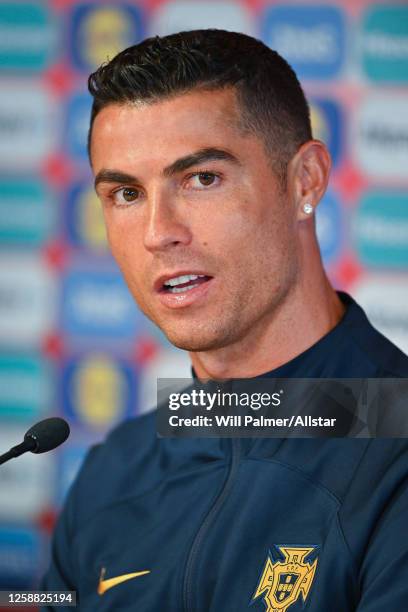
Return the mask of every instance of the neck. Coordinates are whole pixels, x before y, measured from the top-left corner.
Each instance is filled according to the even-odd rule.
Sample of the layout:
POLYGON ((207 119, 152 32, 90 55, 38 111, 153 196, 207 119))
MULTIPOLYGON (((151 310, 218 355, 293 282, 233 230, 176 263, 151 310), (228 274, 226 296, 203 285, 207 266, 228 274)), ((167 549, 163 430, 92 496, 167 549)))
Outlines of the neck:
POLYGON ((287 295, 278 308, 261 319, 252 327, 249 334, 230 345, 210 351, 190 353, 191 362, 198 377, 204 379, 248 378, 258 376, 274 369, 286 363, 308 349, 336 326, 344 314, 344 306, 327 278, 322 265, 317 244, 308 246, 307 257, 303 257, 303 267, 295 285, 287 295))

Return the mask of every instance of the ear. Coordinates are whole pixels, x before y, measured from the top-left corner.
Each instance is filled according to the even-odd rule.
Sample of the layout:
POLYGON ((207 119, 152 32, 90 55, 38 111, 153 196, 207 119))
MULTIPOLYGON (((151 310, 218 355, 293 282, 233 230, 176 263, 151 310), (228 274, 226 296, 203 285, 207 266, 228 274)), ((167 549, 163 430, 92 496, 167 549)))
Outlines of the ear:
POLYGON ((299 220, 309 219, 313 217, 313 212, 326 191, 331 167, 331 160, 330 155, 325 144, 318 140, 310 140, 303 144, 289 163, 288 174, 295 205, 297 209, 297 215, 299 220))

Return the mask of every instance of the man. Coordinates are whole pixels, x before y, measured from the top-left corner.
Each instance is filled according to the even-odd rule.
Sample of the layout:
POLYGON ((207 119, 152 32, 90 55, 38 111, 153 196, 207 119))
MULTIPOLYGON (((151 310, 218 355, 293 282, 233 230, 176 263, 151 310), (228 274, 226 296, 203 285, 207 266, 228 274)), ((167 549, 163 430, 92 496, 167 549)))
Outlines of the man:
MULTIPOLYGON (((408 371, 408 359, 371 326, 360 307, 347 294, 334 292, 324 272, 315 233, 314 212, 326 189, 331 161, 325 145, 312 138, 307 102, 294 72, 278 54, 248 36, 210 29, 151 39, 124 51, 90 77, 89 85, 94 101, 88 147, 97 192, 102 204, 110 246, 135 300, 146 315, 161 328, 174 345, 190 352, 194 376, 203 379, 302 377, 405 377, 408 371)), ((408 448, 404 440, 157 438, 152 413, 119 426, 104 443, 92 449, 70 493, 54 535, 51 566, 42 587, 49 590, 77 590, 80 610, 124 610, 180 612, 237 612, 245 610, 332 612, 375 612, 408 610, 407 475, 408 448)))

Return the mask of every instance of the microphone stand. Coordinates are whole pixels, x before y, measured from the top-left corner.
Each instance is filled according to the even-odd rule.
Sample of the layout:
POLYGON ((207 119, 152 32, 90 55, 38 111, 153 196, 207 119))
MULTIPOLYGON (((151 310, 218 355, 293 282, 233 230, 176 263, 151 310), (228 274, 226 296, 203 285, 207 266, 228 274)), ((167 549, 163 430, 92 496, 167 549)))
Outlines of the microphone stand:
POLYGON ((31 437, 27 437, 23 442, 13 447, 8 451, 0 456, 0 465, 6 462, 11 459, 19 456, 26 452, 34 449, 37 447, 37 443, 35 439, 31 437))

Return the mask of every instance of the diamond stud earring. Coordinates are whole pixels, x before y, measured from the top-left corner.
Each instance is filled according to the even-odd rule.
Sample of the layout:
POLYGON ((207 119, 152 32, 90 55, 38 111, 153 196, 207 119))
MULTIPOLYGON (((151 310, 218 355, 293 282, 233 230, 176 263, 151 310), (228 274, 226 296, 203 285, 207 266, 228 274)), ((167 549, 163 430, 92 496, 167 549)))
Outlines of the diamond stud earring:
POLYGON ((303 206, 303 211, 308 215, 312 214, 314 209, 313 210, 313 206, 309 203, 305 203, 303 206))

